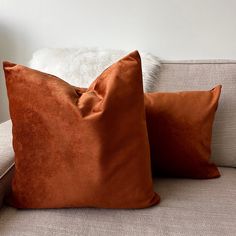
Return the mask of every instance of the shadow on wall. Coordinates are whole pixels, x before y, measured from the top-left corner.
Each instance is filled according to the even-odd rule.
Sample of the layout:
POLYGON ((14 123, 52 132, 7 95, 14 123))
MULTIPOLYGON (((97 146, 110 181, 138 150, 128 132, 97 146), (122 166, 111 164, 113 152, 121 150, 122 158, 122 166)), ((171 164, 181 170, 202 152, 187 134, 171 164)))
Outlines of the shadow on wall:
POLYGON ((23 46, 27 45, 28 47, 27 41, 26 41, 22 32, 14 32, 9 29, 12 27, 7 27, 1 23, 0 24, 0 77, 0 123, 1 123, 9 119, 9 116, 8 101, 5 83, 4 73, 3 71, 2 62, 6 60, 18 63, 24 63, 25 58, 19 59, 22 55, 26 56, 22 53, 25 51, 25 47, 23 46))

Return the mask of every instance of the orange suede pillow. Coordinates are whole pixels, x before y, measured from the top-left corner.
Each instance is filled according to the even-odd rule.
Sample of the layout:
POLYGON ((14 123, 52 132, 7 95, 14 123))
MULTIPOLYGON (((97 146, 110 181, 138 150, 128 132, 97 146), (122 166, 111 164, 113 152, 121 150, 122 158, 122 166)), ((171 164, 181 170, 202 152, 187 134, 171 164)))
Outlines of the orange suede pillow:
POLYGON ((159 202, 159 197, 153 190, 151 172, 148 137, 145 118, 144 99, 142 81, 141 62, 138 52, 133 52, 104 71, 86 90, 75 87, 54 76, 30 69, 23 66, 5 62, 4 67, 10 107, 10 112, 13 124, 13 139, 15 155, 15 174, 13 180, 9 203, 18 208, 48 208, 81 207, 122 208, 143 208, 152 206, 159 202))
POLYGON ((212 178, 219 177, 220 173, 215 165, 209 161, 211 153, 211 145, 212 127, 221 89, 220 85, 209 91, 195 91, 187 92, 165 93, 149 93, 145 94, 145 99, 146 115, 152 162, 153 175, 161 175, 175 177, 198 178, 212 178))

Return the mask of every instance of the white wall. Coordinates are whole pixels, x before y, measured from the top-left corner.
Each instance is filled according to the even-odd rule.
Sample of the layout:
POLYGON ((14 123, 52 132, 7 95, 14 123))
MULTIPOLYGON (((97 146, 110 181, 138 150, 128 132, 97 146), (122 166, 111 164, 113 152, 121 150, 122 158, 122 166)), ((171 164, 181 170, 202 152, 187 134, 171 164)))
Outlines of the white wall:
MULTIPOLYGON (((107 48, 120 48, 130 50, 137 49, 151 52, 164 59, 202 59, 217 58, 236 59, 236 0, 230 0, 111 0, 0 0, 0 60, 6 59, 25 64, 34 50, 43 47, 66 47, 87 46, 99 46, 107 48)), ((6 120, 8 116, 5 87, 1 70, 0 93, 0 121, 6 120)))

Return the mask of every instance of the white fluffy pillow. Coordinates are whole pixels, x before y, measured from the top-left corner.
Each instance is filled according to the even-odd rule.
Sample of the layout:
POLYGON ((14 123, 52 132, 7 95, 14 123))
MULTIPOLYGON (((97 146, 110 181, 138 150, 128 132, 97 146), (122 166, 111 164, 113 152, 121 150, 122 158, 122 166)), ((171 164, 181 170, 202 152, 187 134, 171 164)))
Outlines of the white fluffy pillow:
MULTIPOLYGON (((56 49, 48 49, 50 48, 41 49, 35 52, 29 64, 30 67, 41 71, 55 75, 63 79, 71 84, 75 86, 83 87, 87 88, 95 78, 105 69, 113 63, 127 54, 127 52, 120 50, 107 50, 96 48, 85 48, 81 48, 73 49, 64 48, 56 49)), ((143 77, 144 91, 147 92, 151 92, 156 90, 156 85, 158 77, 160 66, 158 58, 148 53, 141 53, 143 77)))

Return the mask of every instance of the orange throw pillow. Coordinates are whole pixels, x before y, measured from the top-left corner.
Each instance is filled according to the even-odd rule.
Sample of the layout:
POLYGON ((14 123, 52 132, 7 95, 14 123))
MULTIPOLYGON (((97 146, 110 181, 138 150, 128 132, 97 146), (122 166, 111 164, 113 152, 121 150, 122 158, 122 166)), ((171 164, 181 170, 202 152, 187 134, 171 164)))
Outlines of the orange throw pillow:
POLYGON ((212 128, 215 114, 221 90, 221 86, 220 85, 209 91, 196 91, 169 93, 149 93, 145 94, 145 99, 146 115, 152 162, 153 175, 161 175, 173 177, 199 178, 202 179, 219 177, 220 173, 215 165, 209 161, 211 154, 211 144, 212 128))
POLYGON ((104 71, 86 90, 75 87, 54 76, 30 69, 21 65, 5 62, 4 67, 10 107, 10 112, 13 125, 13 139, 15 155, 15 171, 9 203, 18 208, 53 208, 76 207, 127 208, 143 208, 152 206, 159 202, 159 196, 153 191, 148 138, 145 117, 144 98, 142 84, 141 62, 138 52, 133 52, 104 71))

